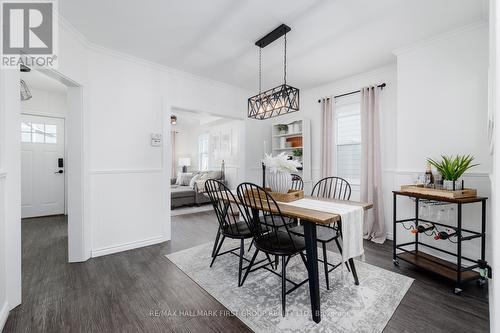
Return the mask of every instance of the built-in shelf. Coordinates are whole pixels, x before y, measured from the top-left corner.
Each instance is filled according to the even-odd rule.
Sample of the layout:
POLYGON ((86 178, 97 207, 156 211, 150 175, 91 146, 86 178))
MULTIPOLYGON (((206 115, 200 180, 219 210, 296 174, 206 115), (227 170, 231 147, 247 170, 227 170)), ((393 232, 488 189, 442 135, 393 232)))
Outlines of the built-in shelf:
POLYGON ((286 147, 284 148, 275 148, 272 150, 290 150, 299 149, 303 149, 303 147, 286 147))
MULTIPOLYGON (((297 173, 301 176, 306 184, 311 183, 311 167, 310 120, 302 117, 283 117, 277 122, 272 124, 272 130, 271 134, 272 140, 272 151, 273 155, 277 155, 284 152, 289 158, 298 161, 302 166, 297 173), (302 151, 301 156, 294 156, 294 150, 298 150, 302 151), (280 131, 284 124, 289 128, 285 131, 280 131), (294 145, 294 147, 286 147, 286 145, 294 145)), ((309 187, 306 191, 310 191, 309 187)))
POLYGON ((302 132, 298 132, 300 133, 294 133, 280 134, 274 135, 272 136, 276 138, 283 137, 295 137, 302 136, 302 132))

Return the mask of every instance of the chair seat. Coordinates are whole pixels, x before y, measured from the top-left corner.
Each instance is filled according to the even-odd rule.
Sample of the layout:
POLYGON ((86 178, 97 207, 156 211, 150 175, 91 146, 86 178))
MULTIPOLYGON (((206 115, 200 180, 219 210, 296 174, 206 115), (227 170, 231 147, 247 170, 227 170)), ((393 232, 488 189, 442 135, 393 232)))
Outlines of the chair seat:
MULTIPOLYGON (((327 243, 339 237, 339 234, 337 230, 332 228, 333 227, 320 226, 318 225, 316 229, 317 231, 317 241, 327 243)), ((298 226, 291 229, 290 230, 291 233, 304 237, 304 231, 303 226, 298 226)))
POLYGON ((255 244, 256 248, 260 250, 269 254, 276 255, 283 255, 287 256, 296 254, 305 249, 305 242, 304 238, 293 234, 289 234, 285 231, 281 231, 277 230, 277 231, 255 238, 255 244))
POLYGON ((252 233, 247 224, 245 221, 235 223, 231 224, 231 227, 227 226, 225 227, 227 228, 222 229, 221 232, 224 236, 231 238, 244 239, 252 237, 252 233))
POLYGON ((278 228, 282 227, 286 224, 289 225, 295 223, 295 221, 291 219, 292 220, 284 221, 285 220, 278 216, 275 216, 274 221, 274 226, 272 219, 270 215, 265 216, 267 217, 261 216, 260 217, 260 222, 265 225, 269 227, 273 227, 278 228))

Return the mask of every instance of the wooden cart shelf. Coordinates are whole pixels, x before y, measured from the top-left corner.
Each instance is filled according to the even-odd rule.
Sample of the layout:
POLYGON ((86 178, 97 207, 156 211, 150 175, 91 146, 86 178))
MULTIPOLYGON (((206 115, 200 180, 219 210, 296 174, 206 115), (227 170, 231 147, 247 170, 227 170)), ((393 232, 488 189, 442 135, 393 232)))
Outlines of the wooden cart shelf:
POLYGON ((464 281, 477 280, 481 285, 486 280, 474 269, 489 267, 485 260, 486 220, 486 197, 447 198, 428 194, 402 191, 393 191, 393 261, 396 266, 400 265, 398 259, 399 259, 436 274, 447 279, 455 282, 455 286, 454 293, 459 295, 462 291, 462 285, 464 281), (456 245, 456 252, 448 251, 430 244, 422 243, 419 239, 419 232, 415 233, 413 242, 397 244, 397 226, 406 222, 412 222, 417 226, 423 222, 453 229, 455 233, 456 245), (419 215, 419 202, 434 201, 457 205, 457 217, 456 226, 452 226, 447 224, 421 219, 419 215), (479 203, 481 206, 481 231, 462 228, 462 205, 479 203), (415 214, 413 218, 397 220, 397 199, 399 196, 408 197, 414 200, 414 204, 415 214), (481 252, 477 259, 464 257, 462 253, 463 248, 463 244, 473 239, 480 239, 481 243, 481 252), (456 262, 451 262, 426 253, 423 249, 428 248, 456 258, 456 262), (463 265, 464 261, 470 264, 463 265))
MULTIPOLYGON (((435 273, 448 279, 452 281, 456 281, 457 277, 457 265, 450 262, 442 259, 421 251, 416 252, 414 251, 410 251, 397 254, 397 258, 403 260, 428 271, 435 273)), ((462 273, 462 280, 471 280, 480 278, 479 272, 474 271, 466 271, 462 273)))

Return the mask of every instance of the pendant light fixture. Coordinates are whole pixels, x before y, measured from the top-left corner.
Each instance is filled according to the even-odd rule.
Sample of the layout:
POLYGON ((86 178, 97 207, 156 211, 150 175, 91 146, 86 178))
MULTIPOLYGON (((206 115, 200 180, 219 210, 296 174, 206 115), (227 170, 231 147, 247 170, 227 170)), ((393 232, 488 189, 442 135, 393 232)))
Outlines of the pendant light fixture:
POLYGON ((172 114, 170 118, 171 125, 176 125, 177 123, 177 116, 172 114))
POLYGON ((21 79, 20 82, 20 95, 21 101, 23 101, 28 100, 32 98, 32 95, 27 85, 24 80, 21 79))
POLYGON ((248 118, 250 118, 262 120, 294 112, 299 111, 299 89, 293 87, 287 84, 286 80, 287 68, 287 43, 286 34, 292 29, 283 23, 278 27, 256 42, 255 45, 259 47, 259 94, 248 99, 248 118), (284 35, 284 84, 262 92, 261 88, 262 78, 262 49, 284 35))

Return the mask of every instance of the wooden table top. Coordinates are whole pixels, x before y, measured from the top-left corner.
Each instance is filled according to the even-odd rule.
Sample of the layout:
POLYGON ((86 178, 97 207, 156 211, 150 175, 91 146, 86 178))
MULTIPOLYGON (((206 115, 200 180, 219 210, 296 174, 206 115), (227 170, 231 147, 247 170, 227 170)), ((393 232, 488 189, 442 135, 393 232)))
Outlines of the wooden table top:
MULTIPOLYGON (((340 221, 340 215, 316 210, 293 206, 287 203, 278 203, 279 208, 283 216, 304 220, 318 224, 325 225, 331 224, 340 221)), ((309 196, 305 196, 304 199, 308 199, 322 201, 360 206, 365 210, 372 208, 372 204, 353 201, 348 201, 331 199, 309 196)), ((277 209, 273 204, 268 207, 263 207, 265 212, 278 213, 277 209)), ((229 196, 229 201, 241 204, 237 196, 235 196, 235 200, 229 196)), ((256 209, 261 207, 252 207, 256 209)))

